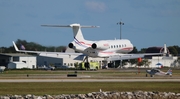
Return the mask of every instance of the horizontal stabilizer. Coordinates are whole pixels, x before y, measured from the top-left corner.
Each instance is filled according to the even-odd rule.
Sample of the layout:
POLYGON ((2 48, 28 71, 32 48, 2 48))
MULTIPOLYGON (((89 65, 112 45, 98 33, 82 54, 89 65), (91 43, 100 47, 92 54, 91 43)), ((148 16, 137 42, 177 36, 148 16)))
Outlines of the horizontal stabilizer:
POLYGON ((78 26, 76 27, 87 28, 96 28, 100 26, 82 26, 79 24, 71 24, 69 25, 42 25, 40 26, 49 27, 73 27, 76 26, 74 27, 78 26))

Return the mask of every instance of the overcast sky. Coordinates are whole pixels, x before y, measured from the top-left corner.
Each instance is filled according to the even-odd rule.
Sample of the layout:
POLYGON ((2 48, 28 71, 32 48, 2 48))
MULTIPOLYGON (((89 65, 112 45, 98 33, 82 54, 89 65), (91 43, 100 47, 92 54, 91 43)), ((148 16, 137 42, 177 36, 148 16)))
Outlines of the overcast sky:
POLYGON ((0 47, 4 46, 8 47, 12 45, 12 41, 16 41, 18 39, 25 40, 29 42, 35 42, 42 45, 47 46, 55 46, 66 45, 73 40, 73 34, 71 28, 57 28, 41 27, 42 24, 51 24, 68 25, 74 23, 79 23, 82 25, 93 25, 100 26, 100 28, 83 28, 82 31, 85 39, 91 40, 114 39, 120 39, 120 25, 117 25, 117 22, 123 21, 125 23, 122 27, 122 38, 130 40, 138 49, 143 48, 154 46, 163 46, 164 42, 169 46, 176 45, 180 46, 180 0, 0 0, 0 47))

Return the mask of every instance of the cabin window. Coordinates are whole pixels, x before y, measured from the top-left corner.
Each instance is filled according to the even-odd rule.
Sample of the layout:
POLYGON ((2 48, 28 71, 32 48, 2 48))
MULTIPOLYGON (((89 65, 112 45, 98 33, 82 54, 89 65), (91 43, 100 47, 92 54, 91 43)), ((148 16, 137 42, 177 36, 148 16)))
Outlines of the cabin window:
POLYGON ((119 45, 119 49, 121 46, 122 45, 119 45))
POLYGON ((114 47, 115 49, 115 44, 114 47))
POLYGON ((117 47, 118 49, 118 44, 117 47))

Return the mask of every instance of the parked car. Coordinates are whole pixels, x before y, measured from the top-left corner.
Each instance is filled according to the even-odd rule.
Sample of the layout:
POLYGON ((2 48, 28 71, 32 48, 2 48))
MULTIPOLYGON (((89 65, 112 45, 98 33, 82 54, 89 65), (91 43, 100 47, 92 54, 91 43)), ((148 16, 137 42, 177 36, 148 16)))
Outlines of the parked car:
POLYGON ((102 66, 102 69, 108 69, 108 67, 109 66, 106 65, 102 66))
POLYGON ((55 66, 55 68, 60 69, 67 69, 71 67, 64 65, 60 65, 62 66, 55 66))

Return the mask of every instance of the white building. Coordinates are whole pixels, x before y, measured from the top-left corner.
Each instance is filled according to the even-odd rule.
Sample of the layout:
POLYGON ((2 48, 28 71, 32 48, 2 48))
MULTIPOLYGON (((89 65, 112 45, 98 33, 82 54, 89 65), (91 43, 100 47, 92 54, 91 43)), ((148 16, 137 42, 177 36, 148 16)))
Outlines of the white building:
POLYGON ((167 67, 174 67, 175 66, 175 62, 178 58, 179 57, 174 57, 170 56, 166 57, 168 56, 156 56, 152 57, 152 59, 147 59, 151 62, 149 66, 151 68, 158 68, 159 67, 160 69, 160 66, 167 67))
MULTIPOLYGON (((74 64, 77 63, 81 63, 83 61, 84 57, 72 55, 63 55, 47 54, 39 54, 41 55, 37 56, 37 65, 40 66, 46 65, 46 66, 50 65, 57 66, 65 65, 70 67, 73 68, 74 68, 74 64)), ((102 63, 104 59, 105 58, 93 58, 89 57, 88 60, 90 62, 99 62, 100 66, 104 65, 102 63)))
POLYGON ((175 60, 176 62, 178 58, 176 55, 176 57, 171 55, 167 47, 166 48, 166 44, 164 44, 164 47, 151 47, 146 50, 147 54, 149 52, 159 53, 163 53, 163 56, 154 56, 149 58, 148 61, 150 61, 150 63, 149 67, 151 68, 155 68, 168 67, 175 67, 175 60))
MULTIPOLYGON (((146 56, 146 60, 147 58, 150 63, 149 66, 141 66, 142 68, 146 67, 150 68, 154 68, 169 67, 177 67, 179 66, 178 57, 176 56, 171 56, 170 52, 169 51, 166 46, 166 44, 164 44, 164 47, 149 47, 146 51, 146 53, 163 53, 163 56, 146 56)), ((132 65, 128 63, 128 64, 123 67, 137 67, 136 65, 132 65)))
MULTIPOLYGON (((36 66, 60 66, 65 65, 71 67, 69 68, 74 68, 74 64, 76 63, 80 63, 82 62, 84 57, 78 57, 74 55, 62 55, 50 54, 42 53, 37 56, 30 55, 26 54, 16 53, 17 54, 13 53, 9 54, 8 52, 8 54, 4 53, 0 53, 0 66, 4 66, 10 69, 18 69, 25 68, 34 69, 38 67, 36 66)), ((103 65, 102 63, 104 59, 105 58, 92 58, 90 57, 88 58, 89 62, 99 62, 100 67, 101 66, 103 65)))
MULTIPOLYGON (((79 63, 83 62, 83 61, 85 57, 84 56, 70 55, 66 55, 68 54, 64 55, 60 54, 48 53, 40 53, 38 57, 37 55, 37 66, 41 66, 44 65, 49 66, 47 65, 59 66, 63 65, 68 66, 71 68, 74 68, 74 65, 75 63, 79 63)), ((99 65, 101 66, 105 65, 103 64, 104 62, 104 58, 93 58, 89 57, 88 60, 90 62, 99 62, 99 65)), ((65 53, 75 53, 75 51, 73 49, 67 48, 65 53)))
POLYGON ((34 56, 26 54, 21 54, 17 53, 19 54, 15 53, 17 54, 13 53, 9 54, 1 53, 0 56, 0 60, 2 61, 1 64, 2 64, 8 68, 11 69, 19 69, 24 68, 35 69, 36 67, 36 56, 34 56))

